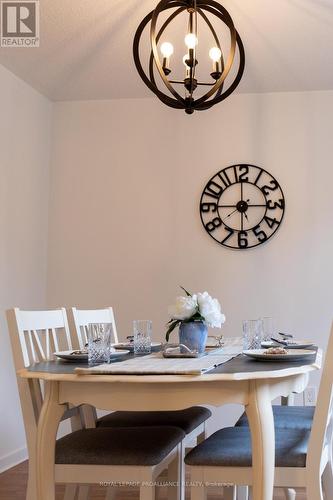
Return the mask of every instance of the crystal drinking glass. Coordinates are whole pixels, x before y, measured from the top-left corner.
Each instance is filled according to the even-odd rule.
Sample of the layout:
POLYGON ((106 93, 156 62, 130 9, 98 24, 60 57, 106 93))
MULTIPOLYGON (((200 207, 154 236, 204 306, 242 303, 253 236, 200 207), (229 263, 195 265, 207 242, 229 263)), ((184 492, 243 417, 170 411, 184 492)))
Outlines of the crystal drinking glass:
POLYGON ((271 337, 274 336, 274 325, 273 318, 269 317, 263 317, 262 319, 261 317, 263 324, 263 336, 262 340, 265 341, 271 341, 271 337))
POLYGON ((258 319, 254 320, 243 320, 243 350, 260 349, 263 336, 263 323, 262 319, 258 319))
POLYGON ((133 320, 134 344, 134 354, 138 355, 139 354, 147 354, 151 353, 151 346, 152 324, 151 320, 133 320))
POLYGON ((88 326, 88 364, 108 363, 110 362, 111 352, 115 351, 112 345, 112 323, 93 323, 88 326))

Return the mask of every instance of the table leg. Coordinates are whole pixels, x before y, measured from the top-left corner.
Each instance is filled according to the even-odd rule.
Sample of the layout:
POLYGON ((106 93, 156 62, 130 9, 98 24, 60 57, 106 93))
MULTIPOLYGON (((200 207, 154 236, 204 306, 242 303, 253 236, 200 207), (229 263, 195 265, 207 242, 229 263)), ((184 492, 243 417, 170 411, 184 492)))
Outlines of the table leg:
POLYGON ((41 412, 39 418, 37 430, 36 457, 36 466, 37 500, 55 500, 55 479, 54 475, 55 451, 56 436, 60 420, 66 409, 66 405, 60 405, 58 402, 58 396, 59 386, 57 381, 47 381, 45 384, 45 395, 41 412))
POLYGON ((254 380, 249 382, 249 399, 246 411, 249 423, 251 433, 252 449, 253 485, 253 496, 254 500, 273 500, 274 475, 275 457, 275 441, 274 424, 270 393, 268 384, 263 380, 254 380))
POLYGON ((35 500, 36 498, 36 460, 34 455, 30 452, 29 455, 29 461, 28 465, 29 469, 28 481, 26 497, 26 500, 35 500))

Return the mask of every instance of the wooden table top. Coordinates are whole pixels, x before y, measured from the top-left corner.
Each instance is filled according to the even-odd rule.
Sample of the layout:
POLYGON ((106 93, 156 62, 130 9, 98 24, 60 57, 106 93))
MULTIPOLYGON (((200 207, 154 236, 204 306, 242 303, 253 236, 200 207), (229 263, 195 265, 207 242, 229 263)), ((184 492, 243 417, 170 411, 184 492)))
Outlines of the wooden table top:
MULTIPOLYGON (((123 375, 107 374, 79 375, 75 373, 75 367, 88 367, 87 363, 78 363, 62 361, 59 360, 36 363, 18 372, 21 377, 26 378, 38 378, 48 380, 60 380, 77 381, 112 382, 118 381, 143 382, 165 382, 194 381, 231 380, 261 379, 264 378, 276 378, 303 373, 307 373, 315 369, 319 369, 321 365, 322 352, 319 348, 314 355, 306 359, 297 361, 258 361, 241 354, 221 365, 201 375, 123 375)), ((123 360, 132 358, 134 354, 130 354, 121 359, 123 360)), ((122 362, 120 360, 116 360, 112 362, 122 362)))

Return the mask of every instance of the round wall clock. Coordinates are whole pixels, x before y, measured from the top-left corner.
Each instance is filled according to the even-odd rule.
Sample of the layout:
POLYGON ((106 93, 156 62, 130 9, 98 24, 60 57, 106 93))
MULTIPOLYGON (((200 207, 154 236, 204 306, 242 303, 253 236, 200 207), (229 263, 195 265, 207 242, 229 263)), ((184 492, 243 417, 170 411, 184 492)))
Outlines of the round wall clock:
POLYGON ((247 164, 238 164, 227 167, 220 171, 211 178, 205 187, 201 197, 200 206, 201 219, 205 229, 214 240, 226 247, 236 249, 246 249, 255 247, 267 241, 278 229, 283 218, 285 207, 285 199, 281 188, 278 182, 269 172, 258 166, 247 164))

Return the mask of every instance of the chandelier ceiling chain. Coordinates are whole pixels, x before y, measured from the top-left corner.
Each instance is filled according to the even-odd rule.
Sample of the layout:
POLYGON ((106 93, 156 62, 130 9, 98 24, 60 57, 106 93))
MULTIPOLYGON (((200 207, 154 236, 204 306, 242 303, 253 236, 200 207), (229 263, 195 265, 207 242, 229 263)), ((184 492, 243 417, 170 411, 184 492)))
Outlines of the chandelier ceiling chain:
POLYGON ((243 75, 245 64, 245 55, 242 41, 234 26, 232 18, 226 9, 214 0, 161 0, 153 11, 144 18, 137 29, 133 44, 133 54, 136 67, 141 78, 150 89, 164 104, 177 109, 184 109, 186 113, 191 114, 196 110, 206 110, 227 98, 237 87, 243 75), (199 52, 199 22, 206 25, 214 44, 207 52, 212 64, 211 81, 200 81, 198 75, 200 67, 199 52), (166 28, 179 16, 184 14, 188 16, 187 29, 184 39, 186 54, 174 54, 174 46, 168 41, 160 42, 165 33, 166 28), (144 30, 150 23, 150 55, 147 63, 148 71, 144 70, 140 58, 140 45, 144 30), (217 18, 228 29, 230 36, 230 49, 228 54, 223 53, 222 44, 213 26, 212 20, 217 18), (176 58, 183 61, 185 68, 182 79, 170 78, 173 71, 171 61, 176 58), (225 90, 226 80, 234 64, 237 50, 239 55, 237 72, 233 80, 225 90), (162 12, 172 9, 171 13, 163 23, 159 22, 162 12), (164 92, 159 88, 155 77, 159 77, 164 86, 164 92), (200 88, 204 93, 200 95, 200 88))

